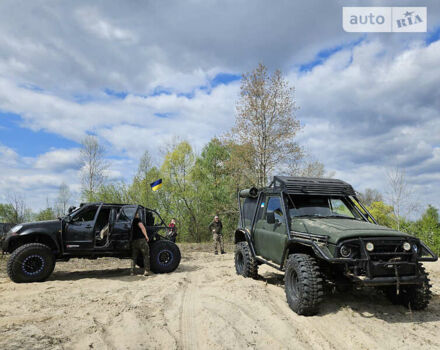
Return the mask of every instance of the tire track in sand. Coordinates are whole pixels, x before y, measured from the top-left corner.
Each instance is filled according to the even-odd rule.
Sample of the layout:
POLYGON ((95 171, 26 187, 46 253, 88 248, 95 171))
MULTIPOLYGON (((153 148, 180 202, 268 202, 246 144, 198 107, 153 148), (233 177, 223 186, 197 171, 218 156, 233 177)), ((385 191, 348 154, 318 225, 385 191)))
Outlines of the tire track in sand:
POLYGON ((195 286, 193 281, 188 281, 188 283, 185 287, 183 292, 182 297, 180 312, 180 342, 182 349, 186 349, 190 350, 194 349, 198 349, 197 336, 196 332, 197 330, 195 323, 195 311, 196 299, 197 287, 195 286))

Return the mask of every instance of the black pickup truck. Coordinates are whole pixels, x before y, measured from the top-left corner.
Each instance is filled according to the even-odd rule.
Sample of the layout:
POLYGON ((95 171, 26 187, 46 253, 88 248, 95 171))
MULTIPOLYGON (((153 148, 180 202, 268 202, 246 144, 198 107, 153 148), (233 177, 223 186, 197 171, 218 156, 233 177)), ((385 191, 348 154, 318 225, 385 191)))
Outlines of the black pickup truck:
MULTIPOLYGON (((98 203, 86 203, 77 208, 69 208, 69 214, 57 220, 27 223, 20 224, 11 228, 4 238, 2 245, 2 251, 10 254, 7 266, 7 272, 13 282, 37 282, 46 280, 53 271, 56 261, 67 261, 71 258, 80 258, 95 259, 99 257, 114 257, 124 259, 131 258, 131 248, 134 219, 137 213, 146 228, 150 239, 149 243, 150 247, 151 270, 156 273, 166 273, 174 271, 180 263, 181 255, 178 246, 160 234, 166 232, 167 227, 157 211, 139 205, 98 203)), ((142 257, 138 258, 137 264, 142 267, 143 263, 142 257)))

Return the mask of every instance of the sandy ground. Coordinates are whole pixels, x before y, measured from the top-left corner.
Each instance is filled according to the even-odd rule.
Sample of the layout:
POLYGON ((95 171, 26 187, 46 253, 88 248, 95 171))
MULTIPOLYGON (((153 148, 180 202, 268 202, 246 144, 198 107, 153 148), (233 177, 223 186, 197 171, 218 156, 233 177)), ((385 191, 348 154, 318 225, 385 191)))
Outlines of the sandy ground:
POLYGON ((400 306, 392 306, 385 298, 371 290, 332 295, 325 301, 318 316, 310 317, 297 316, 289 308, 285 299, 282 274, 268 267, 260 268, 261 280, 246 279, 235 274, 232 253, 215 256, 192 245, 183 247, 183 257, 180 267, 172 274, 144 277, 140 275, 129 276, 129 261, 116 259, 78 260, 57 264, 55 271, 49 280, 43 283, 23 284, 12 283, 5 274, 5 259, 0 259, 0 349, 246 349, 403 349, 440 348, 440 262, 427 264, 434 286, 434 297, 427 311, 412 313, 400 306))

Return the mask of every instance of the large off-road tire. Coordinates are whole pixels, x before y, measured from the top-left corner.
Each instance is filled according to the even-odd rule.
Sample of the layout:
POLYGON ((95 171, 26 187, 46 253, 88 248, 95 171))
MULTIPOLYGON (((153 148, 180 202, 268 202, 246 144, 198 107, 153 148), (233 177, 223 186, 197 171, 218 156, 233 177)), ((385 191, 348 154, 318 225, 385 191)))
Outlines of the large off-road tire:
POLYGON ((150 247, 150 255, 151 271, 155 273, 168 273, 173 271, 179 266, 181 258, 180 250, 176 244, 170 241, 166 240, 160 240, 153 243, 150 247))
POLYGON ((432 285, 430 283, 429 276, 424 267, 421 264, 419 267, 419 272, 422 276, 423 280, 422 284, 418 285, 412 285, 403 287, 401 291, 402 299, 402 304, 412 310, 421 310, 426 309, 431 299, 432 295, 431 289, 432 285))
POLYGON ((256 279, 258 278, 258 266, 257 262, 252 255, 249 246, 247 242, 238 242, 235 247, 235 266, 237 274, 246 277, 250 277, 256 279))
POLYGON ((49 247, 43 244, 37 243, 29 243, 21 246, 14 250, 10 256, 7 265, 7 273, 11 280, 17 283, 41 282, 46 280, 51 274, 55 266, 55 259, 54 255, 49 247))
POLYGON ((285 279, 285 291, 288 303, 291 309, 300 315, 310 316, 316 314, 323 297, 323 280, 317 262, 312 256, 305 254, 293 254, 289 256, 286 264, 285 279))
POLYGON ((395 286, 387 287, 383 290, 386 297, 394 304, 400 304, 412 310, 421 310, 426 309, 429 303, 432 296, 432 293, 430 289, 432 286, 429 282, 428 274, 425 269, 421 264, 419 267, 419 271, 422 276, 423 281, 422 284, 414 285, 404 285, 400 287, 400 291, 399 295, 397 295, 395 286))

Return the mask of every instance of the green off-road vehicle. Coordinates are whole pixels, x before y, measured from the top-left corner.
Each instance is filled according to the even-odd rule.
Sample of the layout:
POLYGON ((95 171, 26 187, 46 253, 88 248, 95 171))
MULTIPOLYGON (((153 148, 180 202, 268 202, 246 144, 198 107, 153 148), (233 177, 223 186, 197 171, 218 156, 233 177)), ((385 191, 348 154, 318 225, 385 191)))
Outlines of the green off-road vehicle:
POLYGON ((318 312, 318 307, 324 296, 324 290, 331 290, 335 288, 342 290, 352 286, 363 286, 378 287, 393 303, 405 305, 415 311, 427 308, 431 295, 428 274, 420 262, 425 261, 436 261, 437 257, 427 246, 416 237, 379 225, 358 199, 351 185, 340 180, 297 177, 276 176, 270 186, 259 190, 255 188, 240 191, 238 197, 240 208, 240 219, 239 226, 235 233, 235 266, 238 274, 247 277, 257 278, 259 264, 267 264, 285 273, 285 291, 288 303, 292 310, 301 315, 312 315, 318 312))

